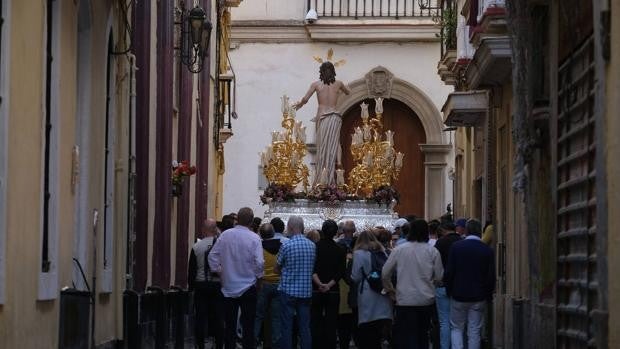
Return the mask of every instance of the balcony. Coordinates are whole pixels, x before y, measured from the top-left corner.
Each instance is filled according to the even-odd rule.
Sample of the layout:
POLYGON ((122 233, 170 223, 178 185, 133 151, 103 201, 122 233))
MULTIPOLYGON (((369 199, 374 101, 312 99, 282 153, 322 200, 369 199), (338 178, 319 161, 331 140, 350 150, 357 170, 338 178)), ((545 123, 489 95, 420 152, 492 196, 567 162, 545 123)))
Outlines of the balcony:
POLYGON ((369 42, 376 41, 437 41, 438 29, 434 19, 439 13, 439 0, 308 0, 307 7, 308 11, 315 10, 317 15, 317 21, 307 21, 306 29, 312 40, 319 41, 332 41, 336 38, 340 40, 369 42))
POLYGON ((307 8, 316 10, 319 19, 341 19, 345 18, 358 20, 359 19, 396 19, 432 18, 437 15, 437 11, 439 7, 440 0, 308 0, 307 8))
POLYGON ((468 127, 480 125, 485 119, 488 108, 489 99, 487 91, 467 91, 463 92, 454 92, 449 95, 442 109, 445 118, 444 120, 444 124, 450 127, 468 127))
POLYGON ((439 6, 443 0, 289 0, 301 2, 305 12, 303 16, 291 11, 289 18, 272 19, 264 17, 255 20, 248 16, 243 20, 237 20, 233 22, 231 37, 233 43, 272 43, 333 42, 439 42, 439 27, 437 20, 440 11, 439 6))
POLYGON ((475 49, 472 59, 472 64, 468 64, 465 75, 468 85, 471 89, 482 87, 501 85, 509 80, 512 68, 511 59, 511 43, 507 32, 505 2, 504 0, 479 0, 477 7, 471 5, 469 0, 464 5, 462 13, 467 20, 470 30, 469 40, 475 49))

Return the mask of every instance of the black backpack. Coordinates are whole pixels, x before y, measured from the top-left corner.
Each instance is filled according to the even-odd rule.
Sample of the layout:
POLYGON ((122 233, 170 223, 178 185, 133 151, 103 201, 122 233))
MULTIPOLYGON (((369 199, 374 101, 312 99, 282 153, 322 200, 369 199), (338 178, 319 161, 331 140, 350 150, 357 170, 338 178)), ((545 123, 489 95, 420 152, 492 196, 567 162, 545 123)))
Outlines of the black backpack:
POLYGON ((380 293, 383 289, 382 279, 381 277, 382 269, 388 257, 384 251, 377 250, 379 251, 370 251, 371 255, 371 270, 369 274, 364 276, 370 288, 375 292, 380 293))

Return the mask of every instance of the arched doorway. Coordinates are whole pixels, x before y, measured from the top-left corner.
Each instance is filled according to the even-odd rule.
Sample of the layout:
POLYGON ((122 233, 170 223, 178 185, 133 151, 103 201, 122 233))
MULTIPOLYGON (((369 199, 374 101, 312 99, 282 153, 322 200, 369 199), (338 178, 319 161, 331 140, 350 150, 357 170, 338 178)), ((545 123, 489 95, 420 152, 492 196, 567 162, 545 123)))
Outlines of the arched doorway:
MULTIPOLYGON (((426 143, 426 135, 422 124, 418 116, 405 104, 395 99, 390 99, 383 102, 384 109, 383 120, 384 130, 390 129, 395 132, 394 141, 395 150, 405 153, 403 168, 395 185, 401 196, 400 202, 395 209, 400 215, 414 214, 420 217, 425 217, 425 173, 424 156, 419 145, 426 143)), ((359 105, 363 101, 360 101, 344 113, 340 139, 342 147, 342 161, 346 176, 355 165, 350 150, 351 138, 354 128, 361 125, 361 111, 359 105)), ((374 110, 375 100, 366 99, 366 103, 370 104, 369 110, 374 110)))

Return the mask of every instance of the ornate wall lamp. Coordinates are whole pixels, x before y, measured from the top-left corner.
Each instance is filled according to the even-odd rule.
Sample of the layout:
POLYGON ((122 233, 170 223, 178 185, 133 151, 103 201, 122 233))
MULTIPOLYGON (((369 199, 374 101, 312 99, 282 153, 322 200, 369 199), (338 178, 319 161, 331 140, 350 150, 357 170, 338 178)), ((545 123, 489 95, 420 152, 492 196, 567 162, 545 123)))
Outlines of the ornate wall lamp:
POLYGON ((181 15, 181 62, 188 67, 188 70, 193 73, 197 73, 201 72, 209 50, 209 43, 212 29, 212 25, 202 7, 196 6, 188 12, 183 11, 181 15))

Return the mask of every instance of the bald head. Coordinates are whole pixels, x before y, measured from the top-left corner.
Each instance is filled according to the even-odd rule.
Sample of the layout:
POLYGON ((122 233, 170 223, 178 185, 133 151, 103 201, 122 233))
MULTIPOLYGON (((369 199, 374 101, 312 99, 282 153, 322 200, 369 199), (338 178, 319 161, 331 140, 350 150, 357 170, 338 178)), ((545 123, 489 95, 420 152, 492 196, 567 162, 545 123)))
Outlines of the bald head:
POLYGON ((218 231, 217 224, 216 220, 212 218, 207 218, 204 222, 203 227, 204 233, 206 237, 217 235, 218 231))

